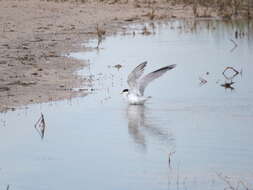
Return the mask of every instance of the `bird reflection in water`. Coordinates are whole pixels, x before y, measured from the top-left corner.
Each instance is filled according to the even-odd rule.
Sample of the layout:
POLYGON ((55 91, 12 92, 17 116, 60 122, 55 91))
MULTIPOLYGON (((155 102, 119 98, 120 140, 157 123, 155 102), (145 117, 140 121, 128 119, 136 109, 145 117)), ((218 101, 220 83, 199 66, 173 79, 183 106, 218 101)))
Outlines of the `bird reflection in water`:
POLYGON ((161 128, 157 126, 153 120, 152 122, 152 117, 150 114, 148 118, 147 115, 149 113, 147 108, 143 105, 129 105, 127 109, 128 127, 128 131, 130 135, 136 144, 144 151, 148 150, 147 149, 148 144, 147 144, 150 139, 154 139, 159 142, 159 144, 167 145, 166 146, 166 148, 170 148, 173 147, 174 149, 174 139, 172 134, 168 132, 167 128, 161 128))

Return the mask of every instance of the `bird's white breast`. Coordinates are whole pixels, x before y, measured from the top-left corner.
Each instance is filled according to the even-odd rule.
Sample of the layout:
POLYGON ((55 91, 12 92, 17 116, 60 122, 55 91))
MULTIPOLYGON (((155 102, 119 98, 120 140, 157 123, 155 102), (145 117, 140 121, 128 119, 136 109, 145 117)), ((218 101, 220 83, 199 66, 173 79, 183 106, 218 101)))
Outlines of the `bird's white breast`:
POLYGON ((128 100, 129 104, 145 104, 143 103, 147 100, 145 99, 147 98, 138 96, 136 94, 130 93, 128 95, 128 100))

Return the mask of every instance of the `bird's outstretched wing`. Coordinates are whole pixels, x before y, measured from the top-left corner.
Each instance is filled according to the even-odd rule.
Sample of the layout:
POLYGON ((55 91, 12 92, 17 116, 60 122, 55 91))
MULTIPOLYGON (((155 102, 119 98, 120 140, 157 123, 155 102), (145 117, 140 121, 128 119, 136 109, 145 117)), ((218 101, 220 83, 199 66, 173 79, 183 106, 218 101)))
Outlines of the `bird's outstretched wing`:
POLYGON ((150 82, 161 76, 166 72, 169 70, 170 70, 176 67, 176 65, 174 64, 172 65, 171 65, 164 67, 161 68, 148 74, 141 79, 139 83, 139 91, 141 95, 144 95, 145 88, 147 87, 150 82))
POLYGON ((139 88, 137 87, 138 79, 140 78, 144 71, 145 66, 147 65, 147 61, 144 62, 140 64, 129 74, 128 79, 127 81, 129 86, 131 90, 139 88))

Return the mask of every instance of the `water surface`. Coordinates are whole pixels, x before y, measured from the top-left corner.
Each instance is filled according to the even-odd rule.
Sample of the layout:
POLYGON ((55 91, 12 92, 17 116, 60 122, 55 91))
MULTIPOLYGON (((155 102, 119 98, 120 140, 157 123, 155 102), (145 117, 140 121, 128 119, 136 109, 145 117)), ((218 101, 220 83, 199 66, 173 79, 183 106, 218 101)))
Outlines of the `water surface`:
MULTIPOLYGON (((86 97, 59 102, 29 106, 29 108, 1 114, 0 137, 0 186, 3 190, 9 183, 11 189, 36 189, 40 190, 57 189, 125 189, 129 190, 200 189, 224 189, 227 185, 222 177, 229 176, 229 180, 235 186, 240 181, 252 189, 253 165, 253 142, 252 138, 253 128, 253 92, 252 37, 249 31, 252 26, 248 23, 241 24, 210 21, 203 21, 192 23, 181 21, 157 24, 145 24, 151 35, 142 35, 144 25, 134 25, 129 28, 128 35, 119 35, 108 37, 102 42, 98 51, 71 53, 70 56, 80 59, 89 60, 90 65, 77 74, 93 79, 92 93, 86 97), (152 83, 146 90, 145 94, 153 98, 144 106, 128 106, 120 95, 121 90, 127 87, 126 81, 128 73, 136 66, 143 61, 148 61, 147 73, 166 65, 177 64, 176 68, 152 83), (46 124, 45 137, 42 139, 33 126, 43 112, 46 124), (239 74, 229 69, 223 74, 225 67, 233 67, 239 74), (113 66, 118 64, 122 66, 119 70, 113 66)), ((96 47, 96 41, 91 41, 90 46, 96 47)))

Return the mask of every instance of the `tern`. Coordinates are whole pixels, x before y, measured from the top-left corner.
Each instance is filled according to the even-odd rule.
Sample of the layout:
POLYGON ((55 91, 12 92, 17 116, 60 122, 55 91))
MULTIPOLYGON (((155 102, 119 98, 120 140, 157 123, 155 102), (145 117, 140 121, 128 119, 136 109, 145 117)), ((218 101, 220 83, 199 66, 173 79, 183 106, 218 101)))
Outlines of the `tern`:
POLYGON ((146 97, 144 95, 145 88, 149 85, 148 84, 157 78, 161 76, 169 70, 170 70, 176 67, 176 65, 175 64, 163 67, 148 74, 141 78, 139 78, 143 75, 144 71, 145 66, 146 68, 147 62, 145 61, 137 66, 128 76, 128 78, 127 82, 129 86, 129 89, 124 89, 121 93, 126 100, 127 100, 129 104, 134 105, 140 105, 144 104, 147 100, 151 98, 150 96, 146 97))

